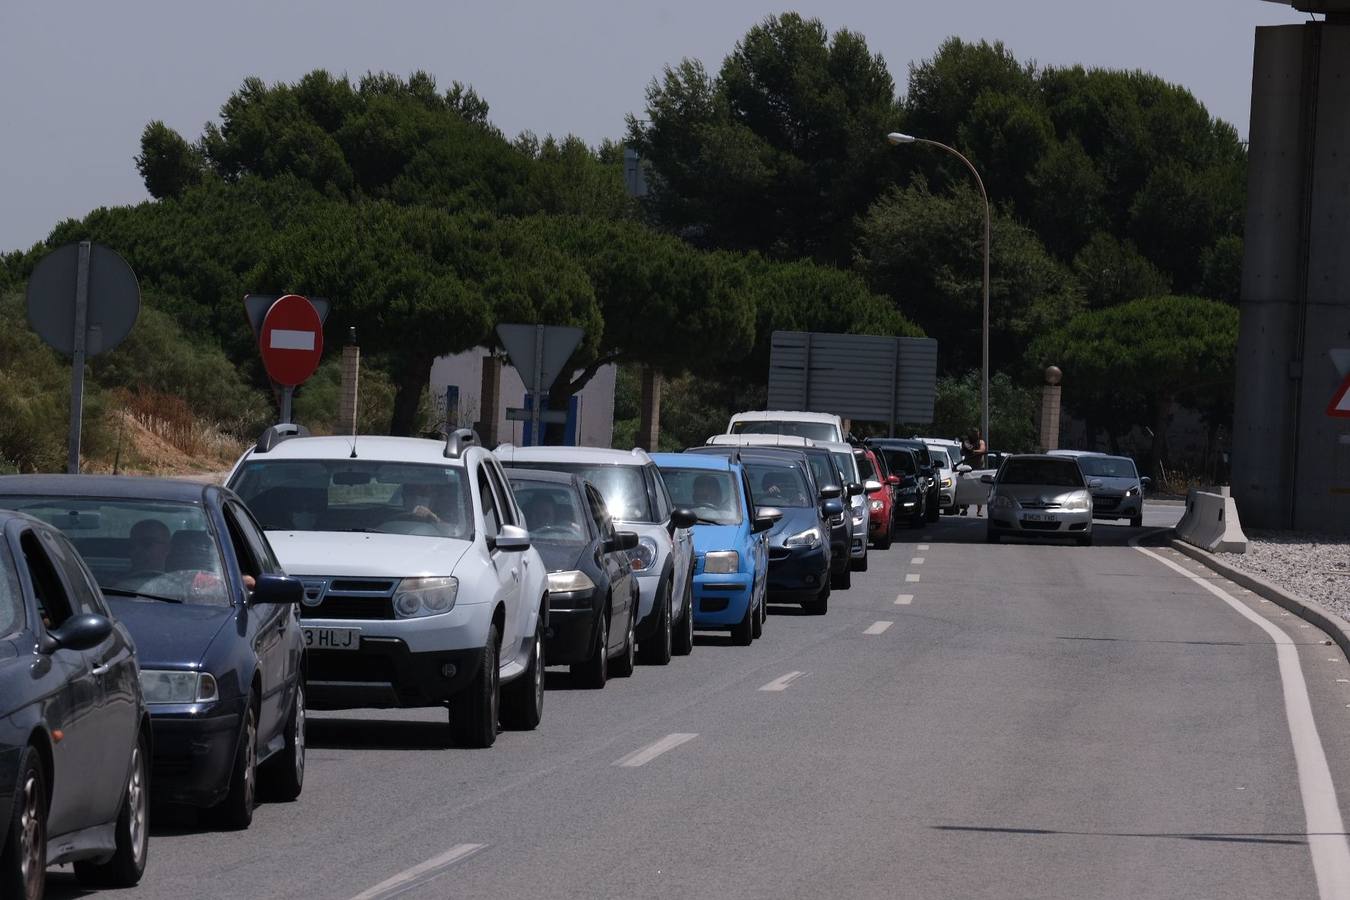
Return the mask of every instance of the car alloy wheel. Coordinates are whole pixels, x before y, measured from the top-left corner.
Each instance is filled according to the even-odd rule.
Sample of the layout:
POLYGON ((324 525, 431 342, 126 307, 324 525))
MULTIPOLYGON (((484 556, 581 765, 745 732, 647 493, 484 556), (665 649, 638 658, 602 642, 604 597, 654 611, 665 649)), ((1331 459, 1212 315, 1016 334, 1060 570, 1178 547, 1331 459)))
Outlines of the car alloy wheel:
POLYGON ((20 838, 19 857, 21 877, 26 899, 42 896, 45 880, 46 858, 46 813, 45 792, 38 771, 30 770, 24 780, 21 791, 20 838))
POLYGON ((306 740, 306 712, 304 688, 303 681, 297 687, 295 714, 294 747, 295 747, 294 764, 296 775, 296 780, 302 784, 305 770, 306 740))
POLYGON ((129 813, 129 833, 133 862, 139 867, 143 866, 148 846, 148 786, 146 782, 146 765, 139 741, 133 749, 131 774, 128 783, 126 800, 129 813))

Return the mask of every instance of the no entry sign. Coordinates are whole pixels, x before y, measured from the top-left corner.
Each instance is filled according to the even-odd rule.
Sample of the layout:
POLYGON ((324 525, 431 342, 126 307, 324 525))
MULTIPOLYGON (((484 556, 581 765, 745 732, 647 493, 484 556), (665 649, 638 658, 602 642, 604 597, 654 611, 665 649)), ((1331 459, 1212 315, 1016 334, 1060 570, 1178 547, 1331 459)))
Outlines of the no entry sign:
POLYGON ((266 312, 259 330, 259 345, 264 366, 269 376, 281 386, 293 387, 307 380, 319 366, 323 348, 322 323, 319 314, 308 299, 291 293, 276 300, 266 312))

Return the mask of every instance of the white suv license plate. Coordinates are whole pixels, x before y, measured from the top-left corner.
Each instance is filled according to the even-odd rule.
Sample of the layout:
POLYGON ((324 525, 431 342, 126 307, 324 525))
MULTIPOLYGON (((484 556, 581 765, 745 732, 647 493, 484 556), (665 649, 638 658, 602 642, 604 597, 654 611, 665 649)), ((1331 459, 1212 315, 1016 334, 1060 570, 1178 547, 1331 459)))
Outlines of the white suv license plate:
POLYGON ((304 627, 303 631, 305 648, 316 650, 358 650, 360 645, 360 628, 304 627))

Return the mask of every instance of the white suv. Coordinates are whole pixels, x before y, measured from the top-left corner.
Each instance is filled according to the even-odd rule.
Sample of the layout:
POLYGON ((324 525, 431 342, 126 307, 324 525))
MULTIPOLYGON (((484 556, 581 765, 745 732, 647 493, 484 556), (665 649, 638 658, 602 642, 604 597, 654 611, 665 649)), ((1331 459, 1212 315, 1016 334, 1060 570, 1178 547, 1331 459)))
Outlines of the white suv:
POLYGON ((312 708, 417 707, 449 705, 449 729, 459 745, 485 747, 494 743, 499 726, 531 730, 541 721, 544 684, 543 638, 547 625, 546 570, 524 527, 524 519, 498 462, 469 431, 454 432, 446 442, 385 436, 313 437, 298 435, 295 426, 278 426, 239 459, 227 482, 249 505, 286 570, 300 578, 307 588, 300 614, 307 648, 306 677, 312 708))
POLYGON ((772 434, 793 435, 819 441, 844 442, 846 438, 841 417, 831 414, 800 411, 745 411, 734 414, 729 421, 726 434, 772 434))
POLYGON ((689 655, 693 645, 692 591, 694 556, 691 528, 696 520, 690 511, 675 509, 658 468, 644 451, 562 446, 518 447, 505 443, 494 451, 506 466, 569 472, 581 475, 600 491, 616 524, 639 535, 639 546, 630 553, 640 590, 637 633, 640 659, 648 664, 666 665, 674 655, 689 655))

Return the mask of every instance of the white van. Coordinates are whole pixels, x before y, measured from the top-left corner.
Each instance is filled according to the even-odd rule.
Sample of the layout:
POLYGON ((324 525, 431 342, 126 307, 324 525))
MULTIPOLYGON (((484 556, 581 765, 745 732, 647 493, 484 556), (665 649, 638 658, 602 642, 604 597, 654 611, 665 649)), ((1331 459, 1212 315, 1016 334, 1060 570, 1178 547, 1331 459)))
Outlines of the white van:
POLYGON ((801 411, 747 411, 734 414, 728 423, 727 434, 778 434, 795 436, 819 441, 842 442, 846 440, 842 420, 838 415, 801 411))

